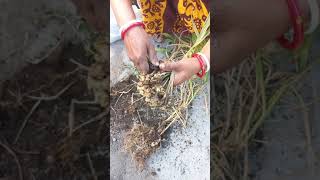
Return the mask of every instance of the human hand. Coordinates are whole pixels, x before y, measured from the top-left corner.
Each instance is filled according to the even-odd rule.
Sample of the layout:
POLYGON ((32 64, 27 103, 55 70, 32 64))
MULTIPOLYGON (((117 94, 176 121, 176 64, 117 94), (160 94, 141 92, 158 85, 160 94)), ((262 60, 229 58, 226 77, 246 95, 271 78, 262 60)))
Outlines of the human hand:
POLYGON ((176 62, 165 62, 160 64, 160 66, 159 66, 161 71, 169 71, 174 73, 174 78, 173 83, 174 85, 178 85, 190 79, 190 78, 201 70, 200 64, 196 58, 186 58, 176 62))
POLYGON ((145 30, 141 27, 137 26, 132 28, 125 34, 124 42, 127 50, 128 55, 130 59, 134 64, 138 70, 144 73, 148 73, 149 71, 149 67, 148 58, 152 64, 156 66, 160 65, 159 64, 156 54, 155 48, 154 47, 148 35, 145 30))
MULTIPOLYGON (((288 31, 291 25, 287 3, 285 0, 271 0, 266 3, 266 1, 260 0, 234 0, 232 1, 214 1, 213 4, 213 17, 214 39, 213 44, 213 62, 212 66, 215 73, 218 73, 230 68, 239 63, 246 57, 258 49, 263 47, 267 44, 281 35, 288 31)), ((304 22, 308 22, 309 10, 307 0, 298 0, 299 6, 302 13, 303 19, 304 22)))

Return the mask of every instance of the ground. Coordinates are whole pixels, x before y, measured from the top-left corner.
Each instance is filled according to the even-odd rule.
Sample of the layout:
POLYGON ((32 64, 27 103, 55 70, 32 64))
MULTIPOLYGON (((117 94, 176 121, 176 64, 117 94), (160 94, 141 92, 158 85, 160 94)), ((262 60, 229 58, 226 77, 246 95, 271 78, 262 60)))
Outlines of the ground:
POLYGON ((93 43, 87 41, 91 36, 85 24, 77 13, 72 3, 66 0, 60 1, 39 0, 29 1, 12 0, 14 1, 1 1, 0 10, 0 122, 0 179, 75 179, 79 178, 106 179, 107 175, 106 164, 108 148, 105 133, 107 112, 94 99, 93 93, 87 88, 87 80, 89 68, 95 61, 95 57, 89 53, 88 44, 93 43))
POLYGON ((68 61, 70 57, 77 59, 79 63, 85 64, 90 62, 82 52, 81 47, 76 47, 72 46, 63 50, 64 52, 57 62, 43 62, 36 65, 30 65, 23 68, 21 72, 15 74, 13 78, 2 83, 3 90, 0 99, 0 131, 1 152, 3 156, 0 157, 0 177, 7 177, 14 176, 15 172, 21 171, 26 179, 30 179, 34 177, 38 179, 53 179, 62 178, 66 179, 92 176, 85 156, 90 156, 90 160, 93 164, 97 177, 102 179, 106 177, 105 163, 101 163, 107 160, 108 145, 105 142, 107 138, 104 133, 106 128, 106 120, 107 112, 98 103, 94 102, 94 98, 92 92, 88 91, 87 84, 87 71, 68 61), (19 162, 13 163, 13 157, 17 157, 19 162), (10 151, 14 152, 11 156, 7 156, 10 151), (12 150, 3 151, 5 147, 12 150), (21 167, 19 171, 15 168, 21 167))
MULTIPOLYGON (((38 179, 71 179, 70 174, 66 175, 61 169, 62 161, 56 159, 52 154, 51 148, 59 145, 60 140, 67 137, 69 106, 72 98, 92 99, 94 97, 86 90, 86 70, 81 69, 70 74, 77 66, 67 60, 71 57, 88 66, 93 63, 87 55, 83 54, 83 40, 87 33, 80 32, 80 18, 71 2, 64 0, 60 1, 40 0, 5 0, 0 2, 0 96, 1 100, 0 119, 0 142, 11 149, 16 154, 27 180, 34 177, 38 179), (52 102, 41 102, 30 118, 19 136, 17 136, 23 121, 37 101, 24 97, 20 99, 28 90, 35 90, 41 86, 41 90, 33 92, 35 96, 46 95, 54 95, 73 81, 78 81, 52 102), (55 78, 60 80, 53 85, 48 82, 55 78)), ((319 80, 320 66, 315 66, 309 76, 304 79, 301 91, 306 99, 309 109, 310 131, 305 128, 305 116, 302 116, 301 109, 293 97, 284 98, 288 101, 294 102, 294 106, 289 108, 281 104, 273 110, 273 115, 268 118, 261 130, 263 135, 263 146, 251 153, 252 162, 252 169, 255 173, 254 180, 285 179, 291 180, 300 179, 316 180, 319 176, 320 143, 319 104, 317 99, 320 93, 319 80), (307 144, 306 132, 310 133, 311 143, 307 144)), ((175 126, 167 135, 167 141, 163 141, 163 145, 147 162, 147 168, 141 172, 137 171, 135 164, 128 155, 122 151, 123 130, 111 135, 111 175, 114 180, 131 179, 209 179, 209 138, 209 122, 205 110, 198 108, 204 103, 208 103, 208 89, 194 101, 190 111, 189 125, 185 130, 175 126)), ((80 158, 77 171, 86 172, 78 175, 84 178, 91 178, 92 173, 87 152, 91 158, 96 175, 104 180, 107 172, 105 162, 108 155, 108 146, 103 136, 98 139, 95 132, 103 132, 103 126, 92 124, 79 136, 92 135, 87 141, 77 142, 74 154, 75 159, 80 158), (88 144, 98 140, 98 150, 88 144)), ((122 69, 115 68, 111 69, 111 84, 115 85, 119 80, 124 80, 129 77, 130 70, 126 66, 130 64, 120 41, 113 48, 118 51, 111 51, 112 64, 119 65, 122 69), (124 63, 115 63, 120 61, 124 63)), ((12 154, 1 146, 0 151, 0 178, 17 179, 18 173, 18 167, 12 154)), ((77 106, 76 125, 86 122, 97 115, 102 111, 98 104, 77 106)), ((319 42, 313 48, 314 54, 312 58, 318 57, 319 42)), ((281 57, 277 57, 274 61, 282 61, 281 57)))
MULTIPOLYGON (((12 75, 30 62, 36 63, 47 56, 52 51, 58 52, 64 44, 70 40, 76 41, 80 41, 82 34, 74 31, 74 27, 76 29, 77 25, 76 20, 79 24, 80 17, 76 14, 76 10, 72 3, 66 0, 60 1, 38 0, 29 1, 27 0, 17 0, 9 1, 5 0, 0 2, 0 48, 0 82, 12 76, 12 75)), ((60 53, 52 53, 56 55, 60 53)))
MULTIPOLYGON (((299 91, 304 99, 307 109, 304 109, 296 98, 292 94, 286 96, 283 100, 274 110, 271 116, 266 120, 262 129, 264 135, 262 148, 253 155, 254 161, 253 159, 254 165, 253 169, 257 170, 256 180, 265 180, 269 179, 280 180, 298 180, 300 179, 315 180, 319 179, 320 161, 320 124, 319 122, 320 116, 319 112, 320 108, 319 100, 320 90, 320 66, 319 63, 313 66, 309 74, 301 81, 297 87, 299 91)), ((319 57, 320 37, 318 32, 315 41, 311 50, 310 62, 315 62, 319 57)), ((286 57, 274 56, 274 61, 281 62, 286 57)), ((290 67, 287 63, 286 67, 290 67)))
POLYGON ((120 41, 111 46, 111 71, 114 75, 115 79, 111 80, 117 82, 121 81, 123 83, 116 83, 112 88, 112 92, 117 91, 118 94, 111 95, 111 133, 110 140, 111 144, 110 155, 110 171, 112 180, 125 179, 135 180, 154 179, 154 180, 181 179, 210 179, 210 152, 209 148, 210 144, 209 93, 209 84, 202 93, 195 99, 188 112, 189 116, 187 127, 184 129, 177 123, 169 132, 165 134, 165 140, 161 143, 161 147, 147 160, 145 168, 140 172, 137 166, 128 153, 124 152, 123 141, 127 130, 131 127, 133 123, 141 120, 147 124, 154 125, 164 117, 163 112, 151 109, 139 99, 139 95, 133 94, 133 100, 135 103, 131 104, 132 93, 128 92, 134 88, 134 78, 124 78, 135 72, 130 68, 130 64, 126 65, 127 58, 121 59, 117 56, 113 56, 113 54, 118 54, 122 55, 124 50, 123 43, 120 41), (115 61, 115 65, 127 70, 122 71, 112 68, 115 61))

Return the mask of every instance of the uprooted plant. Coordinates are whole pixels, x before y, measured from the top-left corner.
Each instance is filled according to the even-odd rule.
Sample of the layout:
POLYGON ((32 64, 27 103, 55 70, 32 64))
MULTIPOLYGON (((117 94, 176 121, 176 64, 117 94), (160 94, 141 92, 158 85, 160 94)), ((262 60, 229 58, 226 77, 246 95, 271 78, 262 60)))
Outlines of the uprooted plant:
MULTIPOLYGON (((158 69, 154 68, 150 74, 138 74, 137 90, 139 93, 150 107, 162 110, 168 113, 168 118, 164 119, 160 122, 158 122, 158 127, 152 127, 148 126, 142 122, 133 126, 126 135, 124 141, 124 149, 131 154, 133 158, 137 163, 141 170, 144 166, 145 160, 160 147, 162 136, 177 120, 185 128, 187 121, 187 114, 186 112, 190 104, 196 96, 203 88, 208 76, 205 77, 205 80, 201 80, 193 78, 185 82, 178 86, 173 86, 174 72, 160 72, 158 69)), ((200 33, 194 26, 194 32, 191 36, 185 37, 175 35, 174 37, 164 33, 164 36, 169 43, 169 44, 163 51, 166 55, 166 61, 174 62, 189 57, 194 53, 200 51, 208 40, 210 33, 210 17, 209 15, 200 33)))

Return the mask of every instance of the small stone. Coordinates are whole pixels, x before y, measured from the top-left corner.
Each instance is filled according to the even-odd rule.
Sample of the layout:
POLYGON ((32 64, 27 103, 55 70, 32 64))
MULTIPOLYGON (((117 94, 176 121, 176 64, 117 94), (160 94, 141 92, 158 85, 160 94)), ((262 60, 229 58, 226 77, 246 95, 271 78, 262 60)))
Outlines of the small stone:
POLYGON ((113 140, 114 143, 116 140, 116 138, 111 139, 113 140))

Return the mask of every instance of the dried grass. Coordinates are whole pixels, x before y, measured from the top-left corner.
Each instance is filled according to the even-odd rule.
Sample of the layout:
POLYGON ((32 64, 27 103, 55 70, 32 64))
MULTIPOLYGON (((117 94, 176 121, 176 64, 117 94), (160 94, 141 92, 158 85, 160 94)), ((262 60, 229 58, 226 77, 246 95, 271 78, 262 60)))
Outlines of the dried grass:
MULTIPOLYGON (((174 72, 167 72, 165 73, 159 73, 151 74, 147 83, 145 82, 146 76, 144 75, 138 75, 141 82, 137 83, 139 92, 144 97, 147 93, 151 97, 153 93, 153 85, 161 85, 162 87, 161 93, 164 94, 161 99, 162 102, 150 101, 145 98, 146 102, 150 104, 151 106, 162 110, 168 113, 169 117, 159 122, 159 127, 150 127, 144 124, 135 124, 125 137, 124 149, 131 154, 133 158, 137 163, 140 169, 144 167, 145 160, 160 147, 161 137, 172 125, 179 121, 184 128, 187 124, 187 120, 186 111, 189 106, 198 93, 202 90, 208 78, 208 75, 204 81, 193 78, 185 82, 178 86, 173 86, 174 72), (149 85, 153 80, 155 81, 149 86, 149 85), (142 87, 146 84, 148 86, 142 87), (159 80, 159 76, 162 78, 159 80)), ((167 47, 165 51, 166 55, 166 61, 174 62, 186 58, 190 58, 193 53, 200 51, 207 41, 208 41, 210 32, 210 18, 208 18, 201 32, 196 31, 191 37, 176 36, 174 37, 167 34, 163 35, 172 42, 167 47)))
POLYGON ((254 144, 256 133, 263 123, 274 107, 280 101, 281 97, 287 93, 293 85, 295 85, 310 69, 311 65, 306 66, 294 73, 286 73, 276 72, 270 60, 268 52, 261 50, 249 58, 239 66, 221 75, 215 77, 214 88, 211 88, 212 94, 214 94, 214 115, 213 119, 214 127, 213 131, 211 135, 214 143, 211 151, 213 152, 212 163, 213 168, 212 173, 213 179, 220 180, 228 180, 249 179, 248 175, 249 171, 249 164, 248 159, 249 147, 254 144))

